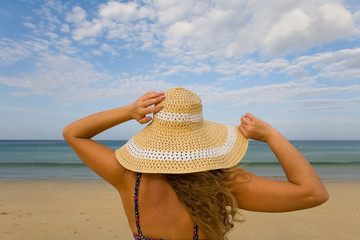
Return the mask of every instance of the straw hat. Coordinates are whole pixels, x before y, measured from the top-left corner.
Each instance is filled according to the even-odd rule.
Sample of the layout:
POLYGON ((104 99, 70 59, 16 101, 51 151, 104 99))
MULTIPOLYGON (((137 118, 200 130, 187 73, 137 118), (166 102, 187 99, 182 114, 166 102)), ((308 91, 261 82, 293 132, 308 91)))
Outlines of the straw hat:
POLYGON ((165 99, 161 104, 164 106, 162 110, 154 114, 153 121, 129 140, 125 145, 115 151, 116 157, 120 164, 126 168, 135 172, 154 173, 191 173, 232 167, 239 163, 245 154, 248 146, 248 141, 240 132, 236 126, 227 126, 202 119, 202 104, 200 98, 192 92, 184 88, 176 87, 165 92, 165 99))

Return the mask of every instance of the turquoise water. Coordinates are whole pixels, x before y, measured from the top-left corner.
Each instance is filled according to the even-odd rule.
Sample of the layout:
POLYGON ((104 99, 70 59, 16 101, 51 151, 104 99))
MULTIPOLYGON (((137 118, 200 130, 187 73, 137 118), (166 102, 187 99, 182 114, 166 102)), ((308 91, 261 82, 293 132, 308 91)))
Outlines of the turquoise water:
MULTIPOLYGON (((32 180, 50 179, 57 180, 99 180, 100 178, 83 164, 67 144, 65 141, 59 140, 0 140, 0 179, 5 180, 15 180, 19 179, 32 180)), ((308 160, 323 179, 360 179, 360 141, 292 141, 292 143, 308 160)), ((244 158, 241 163, 246 169, 258 175, 277 178, 285 176, 279 164, 269 148, 266 144, 254 141, 250 141, 248 150, 244 158)), ((113 141, 107 140, 99 142, 113 149, 121 147, 127 141, 113 141)))
MULTIPOLYGON (((360 179, 360 141, 290 141, 307 159, 318 173, 323 179, 360 179)), ((258 175, 270 177, 283 177, 285 176, 276 158, 269 148, 265 143, 253 141, 250 141, 248 150, 242 162, 245 166, 246 169, 258 175)))

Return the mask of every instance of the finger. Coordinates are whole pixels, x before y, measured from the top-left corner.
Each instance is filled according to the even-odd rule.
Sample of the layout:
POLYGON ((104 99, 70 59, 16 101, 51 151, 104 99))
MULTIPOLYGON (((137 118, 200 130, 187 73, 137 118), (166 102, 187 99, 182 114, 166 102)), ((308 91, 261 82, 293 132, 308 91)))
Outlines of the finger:
POLYGON ((250 121, 249 120, 246 116, 247 115, 242 115, 241 119, 241 123, 247 125, 248 125, 250 121))
POLYGON ((150 98, 157 93, 155 92, 151 91, 153 92, 148 92, 143 95, 142 97, 146 98, 150 98))
POLYGON ((252 121, 256 119, 257 118, 248 112, 245 114, 246 118, 248 118, 250 122, 251 121, 252 121))
POLYGON ((141 124, 144 124, 149 122, 153 119, 149 116, 147 116, 137 121, 141 124))
POLYGON ((155 98, 149 99, 145 101, 144 101, 143 105, 144 103, 144 107, 147 107, 152 105, 157 104, 161 102, 165 99, 165 96, 163 95, 161 95, 155 98))
POLYGON ((248 135, 247 131, 245 130, 243 126, 240 125, 238 128, 241 133, 244 137, 249 138, 248 135))
POLYGON ((248 125, 241 123, 240 125, 242 128, 243 129, 247 132, 249 132, 251 130, 251 126, 249 125, 248 125))
POLYGON ((158 106, 150 107, 149 107, 143 110, 144 113, 147 114, 154 113, 160 111, 163 107, 163 105, 156 105, 158 106))
POLYGON ((149 92, 145 94, 144 93, 142 100, 145 101, 149 100, 150 99, 156 98, 162 95, 164 95, 164 93, 162 92, 149 92))

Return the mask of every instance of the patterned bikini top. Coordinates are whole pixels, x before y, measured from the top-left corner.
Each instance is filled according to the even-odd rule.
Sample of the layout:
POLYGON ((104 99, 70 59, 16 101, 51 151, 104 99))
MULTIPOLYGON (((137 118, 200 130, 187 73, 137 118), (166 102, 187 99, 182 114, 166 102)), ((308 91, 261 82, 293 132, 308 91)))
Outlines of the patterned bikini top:
MULTIPOLYGON (((133 234, 135 240, 162 240, 160 239, 156 239, 143 236, 141 232, 139 217, 139 212, 138 208, 139 202, 139 189, 142 173, 137 173, 137 178, 134 191, 134 204, 135 214, 135 218, 137 229, 138 234, 133 234)), ((193 228, 194 234, 193 240, 198 240, 198 227, 195 223, 193 228)))

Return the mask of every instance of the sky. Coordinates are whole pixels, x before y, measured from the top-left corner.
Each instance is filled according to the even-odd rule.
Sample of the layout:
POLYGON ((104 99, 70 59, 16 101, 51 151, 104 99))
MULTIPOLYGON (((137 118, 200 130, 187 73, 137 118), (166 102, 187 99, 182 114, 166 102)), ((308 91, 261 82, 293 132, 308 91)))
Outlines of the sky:
MULTIPOLYGON (((71 122, 90 114, 130 104, 147 91, 164 91, 176 86, 186 87, 202 98, 204 118, 224 124, 238 125, 242 114, 249 112, 274 126, 287 138, 293 140, 360 140, 360 2, 351 0, 247 0, 196 0, 91 1, 31 0, 1 0, 0 5, 0 139, 62 139, 62 129, 71 122)), ((99 135, 95 139, 128 139, 143 127, 135 121, 129 121, 99 135)))

